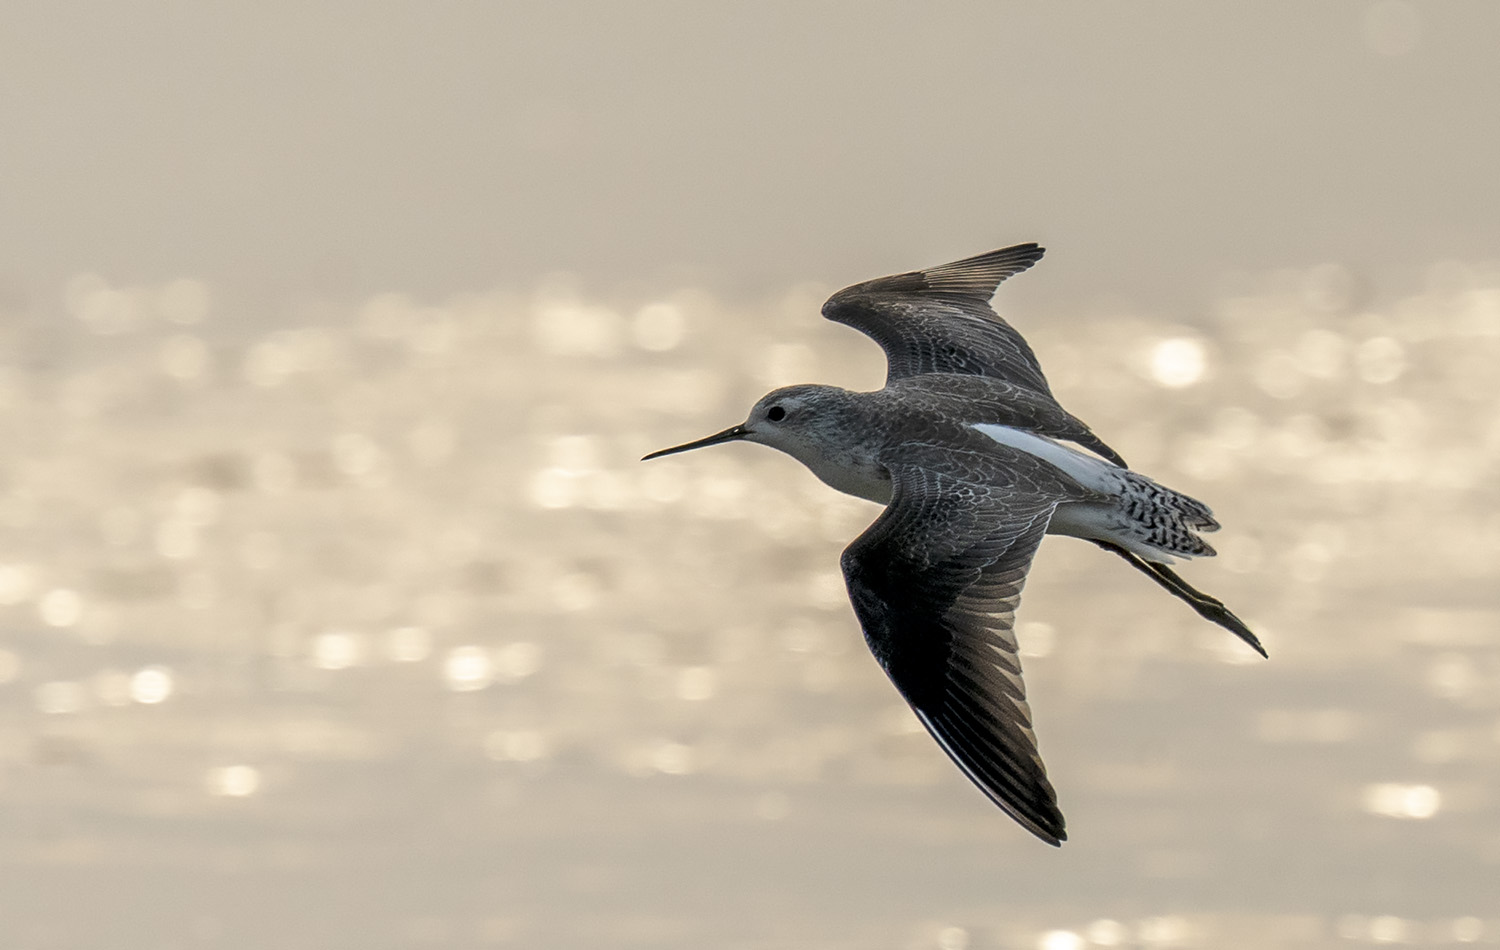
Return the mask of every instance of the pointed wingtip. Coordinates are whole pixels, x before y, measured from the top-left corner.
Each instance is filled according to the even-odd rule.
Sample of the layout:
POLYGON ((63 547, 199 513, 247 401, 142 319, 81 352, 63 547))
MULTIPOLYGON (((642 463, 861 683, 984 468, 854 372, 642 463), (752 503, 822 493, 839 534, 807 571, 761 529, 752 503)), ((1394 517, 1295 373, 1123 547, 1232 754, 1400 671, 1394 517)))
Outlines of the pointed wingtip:
POLYGON ((859 329, 859 324, 841 316, 843 309, 853 301, 870 294, 918 294, 934 292, 970 297, 987 302, 1003 281, 1030 268, 1042 258, 1046 249, 1033 242, 1010 246, 960 260, 915 271, 869 280, 846 287, 829 298, 822 310, 824 317, 839 322, 851 323, 859 329))
MULTIPOLYGON (((1068 838, 1062 822, 1060 811, 1056 816, 1056 822, 1044 825, 1031 820, 1017 818, 1018 823, 1040 841, 1053 847, 1060 848, 1068 838)), ((1016 817, 1013 813, 1011 817, 1016 817)))
POLYGON ((925 289, 930 290, 979 296, 987 300, 1004 280, 1030 268, 1042 258, 1046 249, 1033 242, 1003 248, 965 259, 926 269, 920 273, 925 289))

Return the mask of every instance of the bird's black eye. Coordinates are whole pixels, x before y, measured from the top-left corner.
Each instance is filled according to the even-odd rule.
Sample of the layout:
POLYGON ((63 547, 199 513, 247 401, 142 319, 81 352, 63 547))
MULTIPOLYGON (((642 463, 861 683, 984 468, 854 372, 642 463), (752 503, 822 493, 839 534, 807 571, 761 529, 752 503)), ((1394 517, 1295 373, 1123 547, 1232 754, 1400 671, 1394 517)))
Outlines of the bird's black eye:
POLYGON ((768 408, 766 416, 770 422, 780 422, 785 418, 786 412, 780 405, 768 408))

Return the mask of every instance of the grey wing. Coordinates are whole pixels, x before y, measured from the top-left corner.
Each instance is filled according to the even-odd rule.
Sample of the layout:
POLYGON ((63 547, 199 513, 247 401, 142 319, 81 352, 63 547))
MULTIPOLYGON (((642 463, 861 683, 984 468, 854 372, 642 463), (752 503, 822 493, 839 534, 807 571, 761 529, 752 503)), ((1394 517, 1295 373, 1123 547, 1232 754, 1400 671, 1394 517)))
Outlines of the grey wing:
POLYGON ((925 727, 966 775, 992 800, 1036 836, 1056 846, 1065 838, 1064 820, 1037 749, 1013 630, 1014 616, 1029 567, 1058 500, 1042 492, 1015 491, 1015 486, 994 488, 920 465, 892 465, 893 497, 885 512, 843 553, 842 564, 850 596, 870 648, 925 727))
POLYGON ((1075 442, 1122 468, 1129 467, 1122 456, 1103 441, 1081 420, 1069 413, 1051 396, 1008 381, 971 375, 949 374, 930 374, 917 378, 897 381, 888 385, 890 389, 901 391, 909 403, 940 401, 962 401, 969 422, 984 422, 1013 427, 1057 439, 1075 442))
POLYGON ((957 373, 1002 379, 1050 396, 1050 390, 1033 351, 1019 333, 991 309, 989 302, 1000 282, 1029 268, 1041 258, 1045 249, 1029 242, 941 266, 861 283, 839 291, 828 300, 822 311, 825 318, 854 327, 877 341, 885 351, 888 359, 888 381, 932 373, 957 373))

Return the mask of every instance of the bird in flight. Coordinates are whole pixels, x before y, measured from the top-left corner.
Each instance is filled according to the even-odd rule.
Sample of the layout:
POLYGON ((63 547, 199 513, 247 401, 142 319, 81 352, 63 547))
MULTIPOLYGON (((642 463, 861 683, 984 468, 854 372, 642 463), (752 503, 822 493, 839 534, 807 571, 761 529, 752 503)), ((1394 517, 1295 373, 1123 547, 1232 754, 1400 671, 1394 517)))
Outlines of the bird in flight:
POLYGON ((1208 506, 1129 469, 1123 458, 1055 400, 1031 346, 988 305, 1000 282, 1035 265, 1045 250, 1030 242, 932 268, 855 284, 831 296, 822 315, 863 332, 884 348, 889 366, 884 389, 856 393, 826 385, 796 385, 775 390, 757 401, 744 422, 702 439, 651 453, 646 460, 740 439, 774 447, 804 463, 821 481, 843 492, 886 505, 884 512, 843 552, 841 562, 850 599, 871 651, 924 726, 965 774, 996 804, 1037 837, 1056 846, 1066 838, 1064 819, 1037 748, 1022 677, 1013 622, 1026 576, 1044 533, 1077 536, 1114 553, 1202 615, 1266 655, 1254 633, 1220 601, 1192 587, 1169 566, 1176 560, 1215 554, 1199 534, 1219 529, 1208 506))

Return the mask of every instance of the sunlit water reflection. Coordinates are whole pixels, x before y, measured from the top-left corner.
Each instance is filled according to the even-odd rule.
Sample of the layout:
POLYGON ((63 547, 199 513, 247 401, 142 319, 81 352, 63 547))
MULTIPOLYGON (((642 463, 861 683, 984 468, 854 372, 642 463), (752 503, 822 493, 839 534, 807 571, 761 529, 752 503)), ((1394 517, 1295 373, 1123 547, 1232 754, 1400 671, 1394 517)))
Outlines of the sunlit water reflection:
POLYGON ((1146 472, 1211 502, 1224 523, 1218 559, 1185 569, 1260 631, 1273 656, 1267 663, 1098 551, 1060 538, 1045 544, 1023 603, 1019 633, 1041 740, 1073 837, 1060 852, 1040 845, 982 800, 922 732, 865 651, 836 570, 839 550, 877 514, 873 505, 833 494, 787 458, 743 444, 643 466, 640 454, 731 424, 765 388, 799 380, 877 386, 883 371, 874 345, 815 316, 825 288, 800 288, 760 306, 730 306, 694 290, 639 301, 592 301, 564 288, 421 303, 393 294, 246 340, 214 328, 211 290, 195 280, 133 289, 82 276, 67 286, 61 310, 8 321, 0 380, 0 684, 6 947, 785 946, 969 948, 1435 946, 1500 943, 1500 519, 1495 478, 1500 457, 1500 283, 1447 265, 1429 292, 1378 310, 1357 308, 1338 269, 1279 274, 1189 325, 1103 313, 1057 325, 1016 313, 1066 404, 1146 472))

